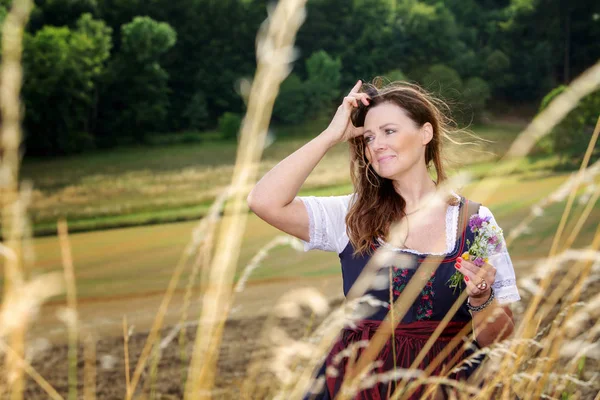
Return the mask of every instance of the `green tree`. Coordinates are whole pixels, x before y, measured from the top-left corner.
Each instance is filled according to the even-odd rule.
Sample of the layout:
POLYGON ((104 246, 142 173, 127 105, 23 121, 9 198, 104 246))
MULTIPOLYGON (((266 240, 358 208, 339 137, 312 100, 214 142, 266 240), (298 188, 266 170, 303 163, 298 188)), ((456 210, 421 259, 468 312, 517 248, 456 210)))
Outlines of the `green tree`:
POLYGON ((422 81, 426 89, 436 94, 446 101, 452 104, 456 104, 461 97, 463 86, 462 80, 459 75, 454 69, 442 64, 431 65, 422 81))
POLYGON ((30 153, 38 154, 69 153, 80 151, 93 146, 93 138, 89 130, 89 122, 94 110, 96 87, 105 67, 105 63, 109 56, 111 45, 111 31, 102 21, 94 20, 90 14, 83 14, 77 22, 75 31, 65 27, 46 26, 33 35, 25 34, 23 59, 24 69, 23 95, 25 106, 25 127, 27 134, 27 148, 30 153))
POLYGON ((513 79, 514 79, 510 73, 510 59, 505 53, 500 50, 495 50, 487 56, 485 63, 485 68, 484 70, 487 81, 491 83, 493 89, 501 90, 506 87, 510 86, 513 79))
POLYGON ((338 58, 334 59, 324 51, 320 50, 310 56, 306 62, 307 78, 305 83, 306 95, 306 99, 311 108, 319 109, 323 107, 328 107, 339 95, 339 90, 341 74, 341 60, 338 58))
POLYGON ((160 65, 160 57, 176 43, 176 32, 168 24, 156 21, 148 17, 135 17, 132 22, 122 26, 120 51, 111 64, 105 87, 102 94, 104 101, 100 118, 103 123, 99 130, 99 138, 101 146, 108 146, 127 141, 144 142, 148 133, 162 130, 165 126, 169 103, 168 74, 160 65))
POLYGON ((409 76, 420 81, 423 77, 422 73, 430 64, 447 63, 455 57, 460 47, 459 28, 452 13, 443 3, 439 2, 428 4, 414 0, 407 0, 399 5, 397 16, 397 24, 399 24, 404 35, 404 39, 410 44, 402 56, 408 64, 409 76))

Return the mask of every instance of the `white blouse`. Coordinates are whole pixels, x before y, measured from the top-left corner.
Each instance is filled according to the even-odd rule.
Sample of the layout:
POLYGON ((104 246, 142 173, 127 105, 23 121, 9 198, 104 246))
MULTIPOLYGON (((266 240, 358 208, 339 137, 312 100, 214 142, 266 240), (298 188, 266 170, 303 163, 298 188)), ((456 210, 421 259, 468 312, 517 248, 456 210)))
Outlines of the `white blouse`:
MULTIPOLYGON (((341 253, 349 243, 349 239, 346 230, 345 220, 352 194, 341 196, 315 197, 316 196, 298 197, 305 205, 309 218, 309 242, 302 241, 304 245, 304 251, 315 249, 341 253)), ((489 263, 496 268, 496 278, 493 286, 497 300, 500 304, 504 304, 519 301, 520 297, 516 283, 514 268, 508 251, 505 245, 502 250, 490 257, 489 263)), ((450 253, 454 250, 455 242, 458 226, 459 206, 448 205, 446 216, 446 253, 423 253, 411 249, 401 248, 396 250, 417 254, 442 255, 450 253)), ((479 217, 490 217, 490 223, 498 225, 491 211, 486 207, 482 205, 479 210, 479 217)))

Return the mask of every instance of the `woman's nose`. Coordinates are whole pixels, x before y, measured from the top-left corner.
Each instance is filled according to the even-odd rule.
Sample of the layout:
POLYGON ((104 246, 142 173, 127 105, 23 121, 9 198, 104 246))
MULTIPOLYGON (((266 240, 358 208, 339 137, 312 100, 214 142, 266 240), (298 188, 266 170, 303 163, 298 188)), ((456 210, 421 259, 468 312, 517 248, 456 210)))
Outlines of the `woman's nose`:
POLYGON ((384 150, 387 148, 387 145, 385 141, 385 138, 378 135, 376 135, 373 140, 373 149, 374 147, 375 151, 384 150))

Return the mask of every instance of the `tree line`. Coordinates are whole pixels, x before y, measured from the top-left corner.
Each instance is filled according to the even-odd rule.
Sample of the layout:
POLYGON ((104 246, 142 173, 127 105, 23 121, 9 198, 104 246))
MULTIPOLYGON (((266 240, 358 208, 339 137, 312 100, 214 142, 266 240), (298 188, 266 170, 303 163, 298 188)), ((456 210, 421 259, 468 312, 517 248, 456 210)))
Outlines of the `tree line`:
MULTIPOLYGON (((267 13, 268 0, 37 0, 24 37, 24 85, 22 93, 25 109, 26 155, 54 156, 131 143, 144 143, 152 134, 211 130, 220 124, 233 133, 245 106, 239 92, 239 79, 252 77, 255 67, 255 35, 267 13)), ((540 104, 543 97, 559 85, 567 83, 600 58, 600 3, 590 0, 308 0, 307 17, 297 36, 298 56, 289 77, 284 81, 274 109, 274 122, 293 125, 324 111, 359 79, 369 80, 378 75, 419 82, 440 95, 458 110, 459 119, 471 120, 478 117, 492 99, 504 102, 540 104)), ((5 16, 12 0, 0 0, 0 20, 5 16)))

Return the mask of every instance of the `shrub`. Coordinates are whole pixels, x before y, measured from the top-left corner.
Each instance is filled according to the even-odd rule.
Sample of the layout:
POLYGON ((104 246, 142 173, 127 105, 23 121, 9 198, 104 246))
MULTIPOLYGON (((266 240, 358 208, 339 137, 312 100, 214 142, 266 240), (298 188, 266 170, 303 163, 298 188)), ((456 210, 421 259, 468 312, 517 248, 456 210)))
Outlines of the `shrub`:
POLYGON ((226 112, 219 118, 218 123, 219 131, 225 139, 232 139, 236 138, 240 129, 242 120, 241 116, 237 114, 229 112, 226 112))
POLYGON ((279 94, 274 105, 273 115, 276 120, 286 124, 296 124, 302 121, 305 115, 307 101, 305 88, 300 78, 295 74, 290 74, 286 80, 282 83, 279 94))

